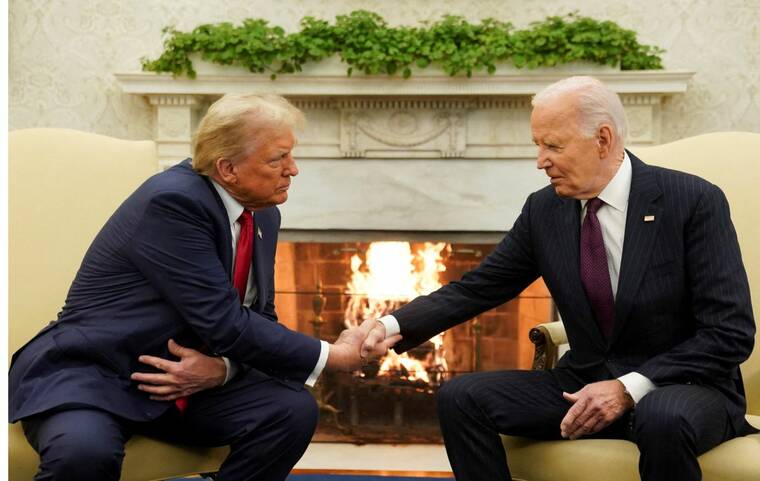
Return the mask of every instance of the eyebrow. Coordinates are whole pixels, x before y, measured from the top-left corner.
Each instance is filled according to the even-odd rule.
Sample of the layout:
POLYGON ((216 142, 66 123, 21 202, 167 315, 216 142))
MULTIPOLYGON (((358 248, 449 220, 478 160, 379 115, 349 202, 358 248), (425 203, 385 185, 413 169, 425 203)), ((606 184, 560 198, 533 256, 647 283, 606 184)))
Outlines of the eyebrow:
MULTIPOLYGON (((556 146, 560 146, 561 144, 560 142, 553 138, 549 137, 547 138, 542 139, 541 143, 548 145, 556 146)), ((533 136, 532 141, 532 142, 537 145, 539 144, 539 140, 534 137, 533 136)))

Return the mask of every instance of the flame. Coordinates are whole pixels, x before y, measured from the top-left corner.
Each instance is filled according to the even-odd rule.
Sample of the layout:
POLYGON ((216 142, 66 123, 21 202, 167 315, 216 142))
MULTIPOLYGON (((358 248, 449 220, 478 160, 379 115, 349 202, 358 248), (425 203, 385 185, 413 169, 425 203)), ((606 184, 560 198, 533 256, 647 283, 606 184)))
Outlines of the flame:
MULTIPOLYGON (((438 275, 446 270, 441 253, 445 250, 451 250, 447 243, 425 243, 423 248, 412 254, 411 245, 407 242, 373 242, 367 249, 364 262, 357 253, 351 259, 352 274, 346 290, 350 295, 345 315, 345 323, 347 327, 357 326, 366 319, 375 319, 386 315, 417 296, 428 294, 442 286, 438 275)), ((413 359, 406 353, 399 355, 392 351, 382 360, 378 375, 387 375, 398 372, 405 378, 411 381, 431 382, 429 371, 447 371, 443 348, 443 333, 430 339, 436 349, 423 360, 413 359)))
POLYGON ((379 375, 387 374, 393 372, 401 372, 410 381, 420 380, 430 385, 430 377, 427 371, 425 364, 421 361, 409 358, 406 352, 400 355, 390 350, 388 354, 384 359, 379 368, 379 375))

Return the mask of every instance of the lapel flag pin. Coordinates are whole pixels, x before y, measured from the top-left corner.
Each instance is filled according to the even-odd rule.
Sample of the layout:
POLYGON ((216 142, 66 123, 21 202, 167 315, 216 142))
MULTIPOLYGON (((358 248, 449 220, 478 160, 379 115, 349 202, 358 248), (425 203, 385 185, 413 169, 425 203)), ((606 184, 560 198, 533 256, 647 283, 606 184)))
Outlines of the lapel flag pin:
POLYGON ((257 226, 257 234, 260 239, 263 239, 262 232, 260 228, 260 227, 257 226))
POLYGON ((645 215, 643 219, 645 223, 646 222, 652 222, 655 220, 655 216, 653 215, 645 215))

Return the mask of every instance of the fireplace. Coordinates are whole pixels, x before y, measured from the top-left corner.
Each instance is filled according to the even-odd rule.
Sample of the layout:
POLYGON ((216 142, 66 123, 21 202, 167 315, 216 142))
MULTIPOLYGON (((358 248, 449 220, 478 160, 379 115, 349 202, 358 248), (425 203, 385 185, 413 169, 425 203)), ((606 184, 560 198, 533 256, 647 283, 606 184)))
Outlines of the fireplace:
MULTIPOLYGON (((206 64, 195 65, 199 74, 195 80, 142 72, 115 74, 125 93, 143 96, 154 112, 154 134, 160 165, 165 168, 190 155, 191 136, 208 104, 225 93, 280 93, 304 111, 308 121, 294 152, 301 172, 294 180, 288 202, 282 205, 282 229, 276 267, 276 304, 280 320, 291 328, 313 335, 317 326, 323 339, 333 340, 344 326, 351 275, 351 259, 355 254, 365 260, 370 241, 410 241, 412 253, 425 242, 450 244, 441 257, 446 269, 438 279, 445 284, 477 264, 490 251, 516 219, 528 194, 546 185, 546 176, 537 169, 529 125, 531 96, 549 84, 569 75, 594 75, 620 93, 631 125, 627 144, 633 148, 660 143, 661 103, 686 90, 693 71, 624 71, 580 65, 546 69, 498 69, 495 74, 451 77, 430 69, 406 79, 399 76, 345 76, 346 66, 332 61, 307 65, 302 72, 270 79, 269 75, 206 64)), ((552 317, 547 288, 539 280, 513 301, 449 330, 441 342, 447 369, 442 372, 434 365, 426 383, 409 375, 407 366, 384 377, 370 371, 342 375, 325 372, 314 390, 322 410, 318 432, 299 468, 396 470, 401 469, 451 471, 441 445, 415 443, 440 441, 434 398, 440 383, 463 372, 530 367, 533 348, 527 341, 529 328, 552 317), (346 443, 400 443, 395 445, 354 446, 346 443)), ((435 357, 428 345, 410 354, 416 360, 435 357)))
MULTIPOLYGON (((394 353, 353 373, 323 373, 314 391, 322 410, 315 440, 359 443, 412 443, 441 442, 435 406, 435 393, 447 380, 464 373, 487 370, 531 368, 532 348, 527 333, 535 324, 548 321, 552 311, 551 299, 543 282, 538 280, 516 299, 455 327, 401 356, 394 353)), ((495 242, 446 242, 431 233, 430 240, 293 241, 286 232, 278 246, 276 304, 280 320, 293 329, 333 342, 345 327, 385 314, 414 298, 460 277, 478 264, 494 247, 495 242)))

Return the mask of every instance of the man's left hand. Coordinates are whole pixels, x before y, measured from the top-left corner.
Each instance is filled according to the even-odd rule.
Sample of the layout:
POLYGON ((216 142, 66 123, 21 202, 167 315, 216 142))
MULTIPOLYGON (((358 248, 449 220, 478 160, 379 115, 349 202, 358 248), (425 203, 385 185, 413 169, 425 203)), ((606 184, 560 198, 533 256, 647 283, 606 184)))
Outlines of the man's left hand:
POLYGON ((633 407, 634 403, 630 396, 626 393, 624 385, 618 380, 609 380, 588 384, 574 394, 563 393, 563 397, 573 405, 560 423, 561 434, 564 438, 575 439, 582 436, 594 434, 606 427, 619 418, 628 410, 633 407))
POLYGON ((226 365, 221 358, 207 356, 200 352, 180 345, 170 339, 168 343, 168 348, 171 353, 179 358, 177 362, 154 356, 142 355, 137 359, 141 362, 164 372, 160 373, 146 373, 136 372, 131 375, 131 379, 139 382, 138 389, 151 394, 150 399, 161 401, 171 401, 207 389, 222 385, 226 376, 226 365))

